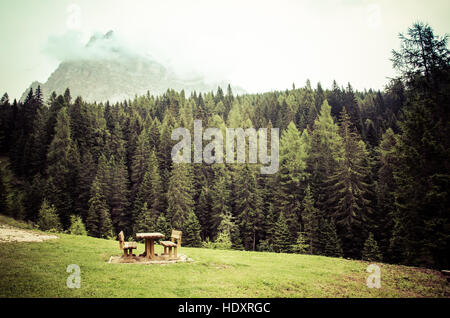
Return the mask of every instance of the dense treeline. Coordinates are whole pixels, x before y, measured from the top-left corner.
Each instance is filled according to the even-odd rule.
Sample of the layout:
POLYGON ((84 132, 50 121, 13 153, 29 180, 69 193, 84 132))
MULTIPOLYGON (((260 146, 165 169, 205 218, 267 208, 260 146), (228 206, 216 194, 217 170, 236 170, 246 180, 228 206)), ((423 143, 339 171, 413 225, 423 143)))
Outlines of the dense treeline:
POLYGON ((417 23, 403 36, 401 50, 393 53, 394 66, 402 75, 390 83, 385 91, 354 91, 349 83, 344 89, 335 82, 330 90, 324 90, 319 83, 314 89, 308 80, 305 87, 254 95, 234 96, 229 86, 226 93, 220 88, 215 92, 185 96, 184 92, 169 90, 162 96, 147 95, 114 104, 85 103, 80 96, 73 100, 69 89, 62 95, 52 94, 48 101, 43 101, 40 89, 30 91, 24 103, 10 102, 6 93, 0 101, 0 152, 9 157, 11 169, 1 169, 0 209, 15 217, 38 221, 42 205, 54 207, 63 228, 68 230, 75 215, 81 217, 89 234, 98 237, 112 237, 122 230, 129 236, 141 231, 158 231, 168 234, 171 228, 183 230, 184 244, 198 247, 203 240, 238 249, 306 253, 403 263, 437 267, 450 265, 449 174, 449 53, 446 47, 446 39, 435 36, 429 26, 417 23), (256 164, 174 164, 171 159, 172 146, 171 133, 174 128, 185 127, 192 131, 194 118, 203 120, 203 127, 279 127, 281 132, 279 173, 262 176, 256 164))

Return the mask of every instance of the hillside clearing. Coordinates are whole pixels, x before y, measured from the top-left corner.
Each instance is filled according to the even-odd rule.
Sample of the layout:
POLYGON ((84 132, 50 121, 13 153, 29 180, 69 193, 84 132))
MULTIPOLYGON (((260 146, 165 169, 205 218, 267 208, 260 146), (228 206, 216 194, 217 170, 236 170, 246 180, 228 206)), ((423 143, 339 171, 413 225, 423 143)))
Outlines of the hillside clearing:
MULTIPOLYGON (((59 239, 40 242, 18 242, 2 243, 0 251, 0 297, 258 297, 448 297, 449 288, 441 274, 433 270, 385 264, 378 264, 381 269, 381 289, 369 289, 366 285, 368 262, 316 256, 203 249, 182 247, 181 252, 192 258, 195 262, 166 265, 114 264, 107 263, 111 255, 120 255, 118 242, 82 236, 58 234, 59 239), (77 264, 81 270, 81 289, 72 289, 67 287, 66 282, 69 275, 66 271, 69 264, 77 264)), ((143 244, 138 244, 138 252, 144 249, 143 244)), ((156 246, 156 252, 161 252, 161 246, 156 246)))

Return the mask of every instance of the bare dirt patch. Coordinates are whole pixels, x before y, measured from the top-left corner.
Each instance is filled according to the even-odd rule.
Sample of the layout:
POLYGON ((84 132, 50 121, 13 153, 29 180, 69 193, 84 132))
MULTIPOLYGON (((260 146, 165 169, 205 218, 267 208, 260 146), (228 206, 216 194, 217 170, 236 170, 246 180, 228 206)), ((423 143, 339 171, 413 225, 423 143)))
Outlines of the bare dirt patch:
POLYGON ((58 237, 54 235, 48 235, 35 232, 29 230, 25 230, 3 224, 0 224, 0 243, 11 242, 41 242, 47 240, 53 239, 57 239, 58 237))
POLYGON ((183 262, 193 262, 193 260, 185 255, 179 255, 177 259, 169 260, 156 259, 154 260, 148 260, 144 257, 137 256, 129 257, 115 256, 111 256, 108 262, 108 263, 112 263, 119 264, 117 263, 134 264, 158 264, 162 265, 167 264, 171 264, 183 262))

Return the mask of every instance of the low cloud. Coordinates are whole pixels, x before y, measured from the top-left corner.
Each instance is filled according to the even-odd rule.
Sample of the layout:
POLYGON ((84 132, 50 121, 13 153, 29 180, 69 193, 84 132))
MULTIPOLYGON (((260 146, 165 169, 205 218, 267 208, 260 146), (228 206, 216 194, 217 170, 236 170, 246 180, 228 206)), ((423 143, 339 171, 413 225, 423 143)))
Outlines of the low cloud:
POLYGON ((49 36, 48 40, 43 49, 43 52, 47 55, 61 62, 66 61, 78 60, 107 59, 112 59, 127 55, 127 56, 138 55, 138 52, 129 49, 126 44, 111 31, 106 34, 96 33, 92 36, 88 42, 84 42, 82 32, 72 30, 60 35, 55 35, 49 36))

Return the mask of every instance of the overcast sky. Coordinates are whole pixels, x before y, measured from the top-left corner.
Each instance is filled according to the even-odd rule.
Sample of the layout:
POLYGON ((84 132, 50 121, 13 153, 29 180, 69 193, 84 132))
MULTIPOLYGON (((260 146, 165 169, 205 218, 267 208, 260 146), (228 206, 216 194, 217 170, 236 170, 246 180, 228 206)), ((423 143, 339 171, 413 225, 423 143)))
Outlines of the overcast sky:
POLYGON ((398 33, 403 32, 416 20, 428 22, 439 35, 450 33, 450 0, 415 1, 411 0, 308 0, 246 1, 182 0, 178 1, 120 0, 1 0, 0 5, 0 35, 1 39, 0 58, 0 93, 7 91, 11 98, 19 97, 33 80, 45 82, 63 58, 79 45, 84 45, 93 33, 112 30, 125 41, 130 48, 153 57, 184 75, 194 71, 203 74, 212 80, 224 80, 240 86, 249 92, 258 92, 290 88, 293 83, 302 87, 308 78, 315 84, 319 81, 326 87, 330 87, 334 78, 343 86, 349 81, 356 89, 373 88, 381 90, 393 74, 390 59, 392 49, 398 48, 398 33))

